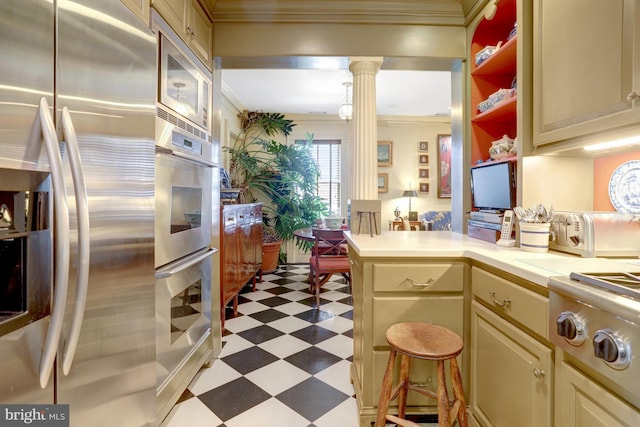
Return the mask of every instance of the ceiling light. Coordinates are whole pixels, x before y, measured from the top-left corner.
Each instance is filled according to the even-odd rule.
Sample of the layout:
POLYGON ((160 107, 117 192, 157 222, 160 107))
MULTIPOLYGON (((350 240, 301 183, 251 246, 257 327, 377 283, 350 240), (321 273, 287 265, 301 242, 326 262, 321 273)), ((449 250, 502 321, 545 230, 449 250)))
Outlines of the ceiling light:
POLYGON ((338 115, 340 119, 346 121, 344 122, 349 123, 352 118, 353 109, 352 105, 349 101, 349 93, 348 95, 349 88, 353 84, 350 82, 342 82, 345 87, 346 97, 346 101, 340 107, 338 111, 338 115))

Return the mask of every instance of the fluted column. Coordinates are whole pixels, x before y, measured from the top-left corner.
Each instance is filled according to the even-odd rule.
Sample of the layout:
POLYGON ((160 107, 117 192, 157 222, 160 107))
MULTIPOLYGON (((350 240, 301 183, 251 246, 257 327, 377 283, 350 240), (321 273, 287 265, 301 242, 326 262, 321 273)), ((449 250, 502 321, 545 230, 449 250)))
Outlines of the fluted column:
POLYGON ((377 179, 378 175, 377 160, 377 123, 376 100, 376 75, 382 64, 383 57, 351 57, 349 68, 353 76, 353 94, 352 98, 353 108, 352 144, 349 159, 351 181, 350 184, 349 199, 364 200, 378 200, 377 179))

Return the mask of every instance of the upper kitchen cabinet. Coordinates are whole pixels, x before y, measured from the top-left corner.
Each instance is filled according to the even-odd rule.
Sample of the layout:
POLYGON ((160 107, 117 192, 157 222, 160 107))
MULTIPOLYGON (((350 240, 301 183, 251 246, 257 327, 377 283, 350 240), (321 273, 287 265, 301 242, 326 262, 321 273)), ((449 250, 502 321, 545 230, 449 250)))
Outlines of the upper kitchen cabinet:
POLYGON ((121 0, 121 2, 131 10, 145 25, 149 26, 150 14, 150 0, 121 0))
POLYGON ((206 12, 197 0, 153 0, 152 5, 185 43, 202 61, 210 71, 212 67, 212 53, 213 29, 211 20, 206 12))
POLYGON ((605 2, 597 0, 534 0, 533 89, 533 144, 539 146, 621 127, 640 122, 640 22, 640 2, 633 0, 612 0, 605 2))
POLYGON ((471 164, 487 160, 492 142, 500 139, 505 135, 514 139, 517 135, 517 37, 515 24, 517 19, 516 0, 502 0, 495 6, 491 4, 486 8, 487 12, 479 18, 470 40, 471 86, 471 164), (495 14, 491 17, 492 7, 496 7, 495 14))

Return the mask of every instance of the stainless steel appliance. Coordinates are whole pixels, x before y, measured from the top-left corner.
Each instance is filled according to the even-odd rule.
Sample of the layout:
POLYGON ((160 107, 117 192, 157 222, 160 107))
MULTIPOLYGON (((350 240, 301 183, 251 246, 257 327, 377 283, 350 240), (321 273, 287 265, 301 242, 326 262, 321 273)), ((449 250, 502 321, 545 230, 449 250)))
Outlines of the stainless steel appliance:
POLYGON ((211 309, 212 257, 214 250, 204 249, 188 257, 157 270, 156 275, 156 325, 158 396, 161 419, 170 410, 200 367, 210 362, 212 347, 210 342, 211 318, 211 309))
POLYGON ((585 257, 640 257, 640 215, 612 212, 556 212, 550 226, 551 235, 549 245, 550 249, 579 255, 585 257))
POLYGON ((157 147, 156 162, 156 243, 155 264, 159 267, 209 246, 211 237, 212 169, 214 165, 211 162, 211 144, 205 140, 189 134, 161 118, 156 118, 157 147))
POLYGON ((212 277, 214 273, 214 255, 218 250, 211 247, 212 229, 219 222, 211 217, 214 193, 218 204, 218 189, 213 189, 214 154, 208 118, 211 74, 193 55, 159 16, 153 13, 153 27, 159 36, 161 61, 160 68, 161 90, 156 119, 156 165, 155 200, 156 208, 155 237, 157 397, 159 420, 165 417, 201 367, 210 363, 213 357, 212 320, 212 277), (181 87, 180 93, 167 91, 167 83, 189 82, 191 78, 196 80, 181 87))
MULTIPOLYGON (((640 419, 640 366, 635 353, 640 350, 640 273, 614 272, 612 273, 573 273, 568 277, 552 277, 548 283, 550 301, 549 314, 549 335, 552 342, 569 355, 562 363, 583 374, 587 378, 593 378, 595 383, 603 385, 607 392, 631 404, 634 410, 630 410, 637 424, 640 419)), ((562 388, 567 380, 557 379, 562 388)), ((629 263, 629 271, 638 268, 629 263)), ((605 399, 601 395, 595 399, 605 399)))
POLYGON ((69 403, 71 426, 155 426, 156 409, 154 277, 154 133, 157 39, 120 1, 87 0, 46 2, 39 0, 7 0, 0 2, 0 158, 0 196, 5 207, 0 228, 0 265, 9 267, 2 273, 3 314, 0 318, 0 402, 28 404, 69 403), (47 303, 32 304, 34 297, 47 303))
POLYGON ((189 59, 188 49, 178 48, 182 44, 177 37, 167 38, 162 32, 159 40, 160 48, 160 70, 159 74, 160 88, 160 102, 181 116, 191 121, 206 130, 210 130, 210 115, 211 107, 210 103, 211 79, 208 71, 200 69, 196 61, 189 59))

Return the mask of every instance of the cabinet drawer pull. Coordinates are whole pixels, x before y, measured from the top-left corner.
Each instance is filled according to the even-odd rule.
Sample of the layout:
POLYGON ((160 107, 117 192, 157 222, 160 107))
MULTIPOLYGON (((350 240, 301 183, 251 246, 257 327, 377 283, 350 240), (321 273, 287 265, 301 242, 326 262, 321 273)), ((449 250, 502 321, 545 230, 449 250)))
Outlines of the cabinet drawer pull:
POLYGON ((631 91, 627 96, 627 100, 632 102, 636 100, 640 99, 640 93, 635 91, 631 91))
POLYGON ((411 285, 411 286, 418 287, 426 288, 430 287, 435 283, 435 279, 431 278, 427 279, 428 280, 424 283, 417 283, 411 278, 406 278, 405 281, 409 281, 411 285))
POLYGON ((539 368, 535 368, 534 367, 533 372, 534 377, 539 378, 545 377, 546 373, 544 370, 537 369, 539 368))
POLYGON ((511 300, 506 298, 501 302, 496 299, 495 296, 495 292, 493 291, 489 291, 490 297, 492 302, 497 305, 506 309, 510 306, 511 302, 511 300))

